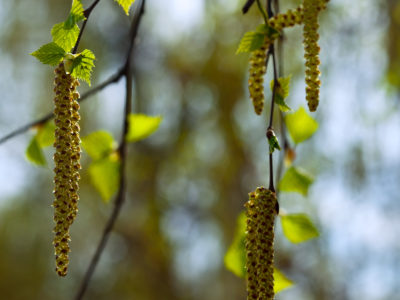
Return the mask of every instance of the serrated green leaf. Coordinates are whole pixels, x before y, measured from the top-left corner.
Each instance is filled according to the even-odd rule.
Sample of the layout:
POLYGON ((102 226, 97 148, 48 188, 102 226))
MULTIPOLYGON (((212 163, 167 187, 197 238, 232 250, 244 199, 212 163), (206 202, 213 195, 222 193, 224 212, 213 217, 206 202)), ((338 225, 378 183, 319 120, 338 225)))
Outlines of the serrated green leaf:
POLYGON ((297 192, 307 197, 309 186, 313 183, 314 179, 313 176, 309 174, 305 171, 299 168, 295 167, 290 167, 286 172, 281 180, 279 184, 279 190, 287 192, 297 192))
POLYGON ((49 43, 42 46, 37 50, 31 53, 31 55, 35 57, 41 62, 44 64, 48 64, 54 66, 60 63, 65 55, 66 53, 63 48, 62 48, 55 43, 54 42, 50 43, 49 43))
POLYGON ((293 140, 296 144, 303 142, 309 138, 315 133, 318 128, 318 122, 314 120, 311 116, 309 116, 305 109, 302 106, 299 110, 292 114, 285 115, 285 123, 291 136, 293 140))
POLYGON ((293 285, 293 281, 292 281, 285 276, 282 272, 275 268, 274 269, 274 275, 273 273, 274 279, 274 292, 277 293, 281 292, 281 291, 290 287, 293 285))
MULTIPOLYGON (((291 78, 291 76, 279 78, 278 79, 278 80, 275 93, 275 102, 279 107, 282 112, 287 112, 291 110, 291 109, 287 104, 285 101, 289 94, 289 86, 291 78)), ((274 81, 275 80, 271 80, 270 85, 271 91, 273 91, 274 81)))
POLYGON ((287 239, 293 243, 300 243, 319 236, 319 232, 307 215, 303 214, 290 214, 281 216, 282 227, 284 234, 287 238, 287 239))
POLYGON ((135 142, 146 138, 156 131, 159 127, 162 120, 162 116, 150 116, 142 114, 130 114, 128 119, 129 125, 128 132, 125 139, 129 142, 135 142))
POLYGON ((39 128, 37 133, 36 136, 38 143, 41 148, 47 147, 53 145, 55 138, 55 126, 54 122, 50 121, 49 121, 39 128))
POLYGON ((257 32, 246 32, 240 42, 236 54, 243 53, 251 52, 260 48, 261 48, 264 43, 264 39, 265 35, 261 33, 257 32))
POLYGON ((88 154, 94 161, 102 159, 108 156, 114 149, 116 143, 110 133, 106 131, 96 131, 82 138, 82 145, 85 150, 88 154))
POLYGON ((25 153, 27 160, 36 165, 41 166, 45 166, 46 164, 46 160, 44 156, 43 152, 37 140, 36 136, 34 136, 31 140, 27 148, 25 153))
POLYGON ((119 176, 120 165, 120 161, 118 155, 110 155, 103 159, 93 162, 89 167, 88 172, 89 170, 90 179, 92 183, 101 196, 104 202, 108 202, 118 189, 119 185, 119 181, 120 175, 119 176))
POLYGON ((73 28, 75 24, 82 20, 86 19, 84 15, 84 11, 83 6, 80 0, 73 0, 72 7, 69 15, 67 19, 64 23, 66 28, 73 28))
POLYGON ((129 16, 129 10, 131 6, 135 1, 136 0, 115 0, 124 10, 127 16, 128 14, 129 16))
POLYGON ((90 79, 92 70, 94 66, 94 64, 95 56, 91 50, 85 49, 80 54, 76 55, 76 57, 73 61, 73 63, 71 75, 76 78, 84 80, 88 83, 89 87, 91 84, 90 79))
POLYGON ((60 46, 62 48, 67 52, 69 52, 74 46, 76 42, 79 35, 79 31, 80 31, 79 27, 75 24, 71 27, 66 26, 64 21, 62 22, 54 25, 51 31, 51 34, 53 38, 53 42, 60 46))
POLYGON ((224 259, 224 263, 226 268, 237 276, 243 278, 245 277, 246 273, 245 264, 246 266, 245 242, 246 219, 246 215, 243 211, 237 218, 237 222, 236 229, 233 241, 225 255, 224 259))

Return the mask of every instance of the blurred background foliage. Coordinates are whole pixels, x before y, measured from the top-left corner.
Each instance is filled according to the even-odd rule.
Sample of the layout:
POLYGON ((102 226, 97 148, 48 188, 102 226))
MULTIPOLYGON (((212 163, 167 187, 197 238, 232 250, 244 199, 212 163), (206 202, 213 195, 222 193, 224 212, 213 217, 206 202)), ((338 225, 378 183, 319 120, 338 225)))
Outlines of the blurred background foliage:
MULTIPOLYGON (((91 283, 86 299, 191 299, 245 299, 245 282, 225 269, 222 259, 235 234, 237 220, 249 192, 268 182, 266 119, 254 115, 247 92, 247 54, 234 55, 242 34, 263 22, 254 8, 245 17, 239 12, 243 1, 203 0, 148 0, 134 58, 134 112, 163 116, 161 127, 152 137, 129 147, 127 201, 91 283)), ((361 299, 370 300, 397 299, 400 291, 400 243, 399 193, 400 171, 400 121, 399 101, 400 79, 400 4, 397 0, 330 1, 320 20, 322 75, 321 103, 318 112, 312 115, 321 123, 319 129, 312 139, 297 148, 295 165, 304 167, 316 177, 307 197, 282 191, 280 198, 281 209, 291 213, 308 213, 319 229, 321 237, 296 246, 285 239, 278 221, 276 236, 276 266, 297 284, 279 294, 276 299, 361 299)), ((78 218, 72 228, 72 248, 70 270, 66 279, 55 275, 52 242, 52 149, 45 150, 48 167, 38 168, 28 163, 23 155, 34 132, 29 132, 0 145, 0 290, 2 299, 73 299, 112 208, 112 202, 106 203, 89 183, 88 158, 84 153, 78 218)), ((0 0, 0 42, 1 90, 0 131, 2 135, 52 110, 53 71, 28 55, 50 39, 50 26, 65 19, 71 1, 15 1, 0 0)), ((97 59, 92 81, 94 86, 115 72, 123 64, 130 21, 114 1, 103 0, 91 15, 80 49, 91 48, 97 59)), ((115 136, 120 136, 124 95, 123 82, 118 82, 82 104, 82 136, 97 130, 108 130, 115 136)), ((283 65, 284 75, 293 74, 288 104, 295 110, 305 105, 301 27, 286 30, 283 65)), ((281 11, 297 6, 300 1, 281 0, 281 11)), ((80 92, 89 88, 83 83, 80 92)), ((85 8, 92 2, 83 0, 85 8)))

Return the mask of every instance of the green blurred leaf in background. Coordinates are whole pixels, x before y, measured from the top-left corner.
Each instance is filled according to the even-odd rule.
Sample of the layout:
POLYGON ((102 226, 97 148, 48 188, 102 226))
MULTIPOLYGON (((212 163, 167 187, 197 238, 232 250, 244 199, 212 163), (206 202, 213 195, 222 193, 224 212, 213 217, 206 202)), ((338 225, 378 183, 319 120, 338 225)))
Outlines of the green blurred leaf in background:
POLYGON ((89 167, 89 172, 90 178, 92 183, 96 189, 100 194, 104 202, 108 202, 118 189, 120 176, 119 174, 120 164, 120 160, 118 155, 114 154, 108 156, 105 158, 92 162, 89 167))
POLYGON ((82 145, 85 150, 91 158, 95 161, 105 158, 111 154, 115 147, 116 143, 110 133, 106 131, 96 131, 82 138, 82 145))
POLYGON ((307 215, 303 214, 289 214, 287 215, 282 215, 281 218, 282 226, 284 234, 287 238, 287 239, 293 243, 300 243, 319 236, 319 232, 307 215))
POLYGON ((129 142, 135 142, 146 138, 156 131, 159 127, 162 120, 162 116, 149 116, 142 114, 130 114, 128 119, 129 123, 128 134, 127 132, 126 140, 129 142))
POLYGON ((45 166, 46 164, 46 160, 45 158, 42 150, 37 139, 37 136, 34 136, 31 140, 25 152, 27 160, 34 164, 40 166, 45 166))
POLYGON ((300 143, 308 139, 315 133, 318 128, 318 122, 316 121, 310 116, 308 114, 302 106, 300 109, 293 113, 285 116, 285 122, 291 137, 296 144, 300 143))
POLYGON ((136 0, 114 0, 119 3, 119 4, 123 9, 127 16, 128 14, 129 16, 129 10, 131 6, 135 1, 136 0))
POLYGON ((279 184, 279 190, 287 192, 297 192, 307 197, 309 187, 313 183, 314 179, 312 175, 308 174, 307 172, 300 168, 296 167, 290 167, 285 173, 279 184))

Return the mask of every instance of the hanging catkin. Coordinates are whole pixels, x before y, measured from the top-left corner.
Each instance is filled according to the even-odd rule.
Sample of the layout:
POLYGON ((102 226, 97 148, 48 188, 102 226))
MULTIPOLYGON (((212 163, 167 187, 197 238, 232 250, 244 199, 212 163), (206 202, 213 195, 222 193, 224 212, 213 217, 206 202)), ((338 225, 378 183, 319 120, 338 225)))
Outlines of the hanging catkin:
POLYGON ((258 187, 256 191, 249 194, 249 201, 244 205, 247 209, 246 248, 247 289, 247 300, 272 300, 274 296, 273 263, 274 249, 273 251, 274 233, 274 224, 276 213, 276 205, 277 201, 275 193, 263 187, 258 187))
POLYGON ((76 91, 79 82, 69 74, 65 72, 64 65, 62 62, 55 70, 55 99, 54 97, 55 108, 54 112, 56 125, 54 146, 56 151, 54 155, 55 169, 54 168, 55 175, 54 179, 55 187, 54 192, 55 198, 53 205, 55 210, 54 215, 54 219, 55 225, 54 229, 55 235, 53 244, 55 248, 56 262, 56 272, 61 276, 66 276, 69 260, 69 254, 70 250, 69 245, 70 238, 69 229, 75 218, 77 213, 79 171, 80 167, 80 148, 79 127, 78 122, 80 118, 78 111, 80 105, 76 102, 80 95, 76 91))
POLYGON ((320 73, 319 67, 320 63, 319 56, 320 48, 318 44, 319 35, 318 30, 319 26, 318 21, 318 13, 326 7, 326 3, 330 0, 303 0, 303 13, 304 15, 303 20, 304 24, 303 33, 303 40, 305 52, 304 56, 306 61, 305 64, 306 98, 310 111, 316 111, 319 101, 319 88, 321 83, 319 79, 320 73))
POLYGON ((276 15, 272 17, 268 20, 268 24, 272 27, 278 31, 280 31, 284 28, 288 27, 292 27, 296 25, 302 24, 304 15, 303 14, 303 7, 300 5, 296 10, 292 10, 290 9, 285 13, 281 13, 276 15))
POLYGON ((256 114, 259 115, 262 113, 264 105, 264 79, 263 77, 266 72, 266 67, 267 51, 272 41, 266 36, 262 47, 252 52, 250 58, 250 68, 249 72, 250 74, 248 82, 248 86, 251 100, 256 114))

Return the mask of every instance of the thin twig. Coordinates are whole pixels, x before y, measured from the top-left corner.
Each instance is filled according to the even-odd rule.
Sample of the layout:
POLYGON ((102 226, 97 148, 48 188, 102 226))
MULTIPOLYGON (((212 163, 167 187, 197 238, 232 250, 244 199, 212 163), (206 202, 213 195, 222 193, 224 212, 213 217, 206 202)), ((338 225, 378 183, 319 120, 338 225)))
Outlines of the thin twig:
MULTIPOLYGON (((0 144, 1 144, 14 137, 25 132, 34 127, 42 125, 46 122, 54 118, 54 113, 50 112, 41 118, 26 124, 22 126, 10 133, 0 139, 0 144)), ((100 91, 109 85, 118 82, 124 74, 123 68, 120 69, 106 80, 95 87, 89 90, 85 93, 81 95, 80 99, 77 101, 81 102, 100 91)))
POLYGON ((72 54, 76 54, 81 38, 85 28, 88 21, 88 19, 92 11, 95 7, 100 1, 101 0, 95 0, 90 7, 87 8, 84 12, 85 19, 80 30, 76 43, 72 51, 72 54))
MULTIPOLYGON (((272 124, 273 124, 274 109, 276 90, 278 82, 277 70, 274 43, 269 47, 269 52, 272 57, 273 65, 273 80, 274 80, 273 84, 271 104, 269 120, 267 131, 267 136, 269 139, 269 132, 273 132, 272 124)), ((269 189, 274 192, 275 192, 274 181, 273 158, 273 153, 269 152, 269 189)), ((267 8, 268 18, 269 18, 273 17, 273 13, 272 9, 271 0, 267 0, 267 8)))
POLYGON ((247 1, 243 7, 242 10, 243 14, 246 14, 252 5, 254 4, 255 0, 247 0, 247 1))
POLYGON ((113 210, 109 218, 103 231, 101 239, 94 254, 83 279, 79 290, 75 299, 78 300, 82 299, 88 287, 90 280, 99 261, 101 255, 104 250, 110 234, 119 215, 123 203, 125 199, 125 192, 126 176, 125 176, 127 144, 125 138, 128 131, 128 117, 131 111, 132 101, 132 79, 131 64, 133 49, 133 44, 137 35, 139 25, 144 12, 144 8, 145 0, 142 0, 138 13, 132 23, 130 38, 130 45, 127 54, 127 58, 123 74, 126 80, 126 95, 124 115, 123 127, 120 145, 118 149, 120 157, 120 179, 118 192, 115 201, 113 210))

